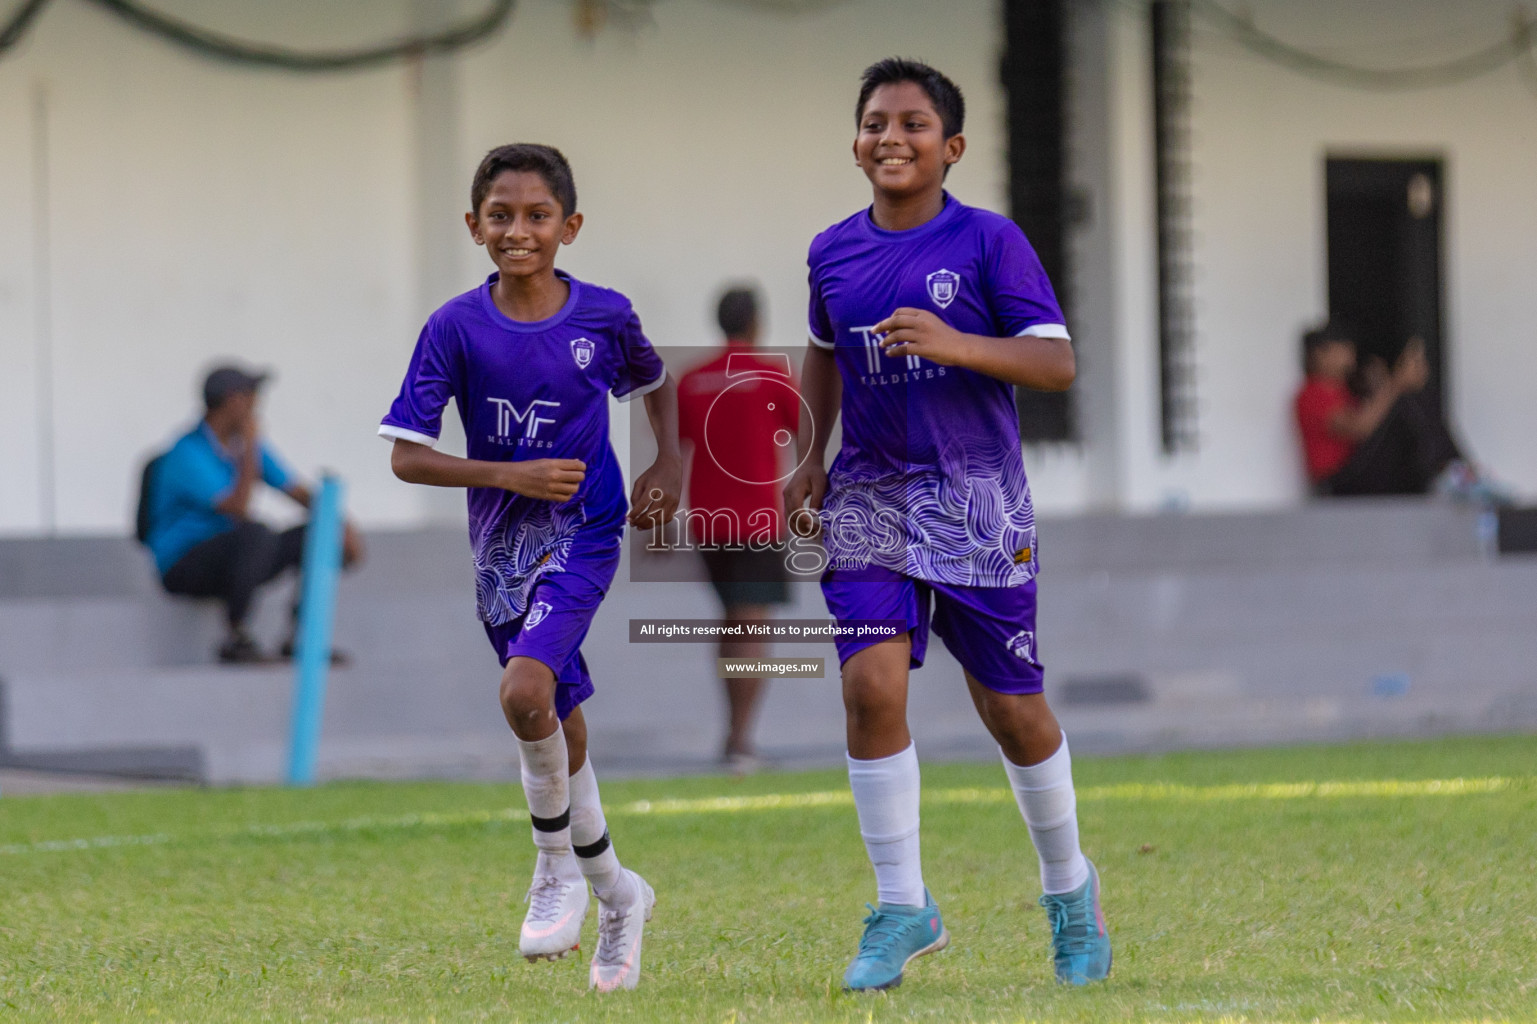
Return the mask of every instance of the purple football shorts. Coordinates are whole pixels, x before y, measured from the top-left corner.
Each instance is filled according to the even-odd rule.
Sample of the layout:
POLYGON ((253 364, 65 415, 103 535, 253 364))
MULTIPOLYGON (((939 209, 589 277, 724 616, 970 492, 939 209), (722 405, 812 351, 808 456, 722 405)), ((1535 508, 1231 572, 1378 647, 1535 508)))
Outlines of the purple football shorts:
POLYGON ((503 667, 514 657, 530 657, 551 668, 556 678, 556 710, 560 719, 565 720, 576 707, 594 693, 594 686, 580 648, 606 590, 576 572, 549 572, 537 581, 531 593, 527 609, 521 617, 499 625, 484 624, 487 634, 503 667))
MULTIPOLYGON (((1043 691, 1043 667, 1038 657, 1035 635, 1036 581, 1008 587, 973 587, 919 580, 887 569, 872 567, 854 571, 828 570, 820 581, 828 609, 840 626, 877 619, 904 620, 911 635, 911 667, 921 667, 927 649, 929 624, 970 676, 992 691, 1010 694, 1031 694, 1043 691)), ((857 652, 882 641, 878 638, 836 639, 840 665, 857 652)))

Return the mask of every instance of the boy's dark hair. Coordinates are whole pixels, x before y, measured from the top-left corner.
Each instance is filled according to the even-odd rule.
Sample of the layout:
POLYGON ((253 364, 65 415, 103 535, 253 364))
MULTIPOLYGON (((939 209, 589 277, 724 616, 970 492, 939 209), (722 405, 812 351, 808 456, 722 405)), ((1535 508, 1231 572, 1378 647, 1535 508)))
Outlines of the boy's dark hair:
POLYGON ((964 130, 965 102, 960 89, 946 76, 929 65, 910 59, 890 57, 868 66, 861 75, 861 85, 856 108, 856 125, 862 120, 865 108, 873 92, 882 85, 912 81, 925 91, 941 119, 944 138, 949 139, 964 130))
POLYGON ((754 288, 739 285, 724 292, 719 301, 717 309, 717 320, 722 333, 729 338, 742 338, 758 321, 758 300, 754 288))
POLYGON ((570 217, 577 210, 577 194, 570 165, 561 152, 553 147, 540 144, 508 144, 496 148, 487 153, 476 170, 471 188, 472 212, 477 216, 494 180, 503 172, 529 172, 539 174, 561 206, 563 217, 570 217))
POLYGON ((1301 353, 1304 373, 1310 369, 1314 353, 1329 344, 1340 343, 1355 345, 1355 340, 1352 334, 1341 325, 1334 323, 1325 323, 1304 332, 1301 339, 1302 347, 1301 353))

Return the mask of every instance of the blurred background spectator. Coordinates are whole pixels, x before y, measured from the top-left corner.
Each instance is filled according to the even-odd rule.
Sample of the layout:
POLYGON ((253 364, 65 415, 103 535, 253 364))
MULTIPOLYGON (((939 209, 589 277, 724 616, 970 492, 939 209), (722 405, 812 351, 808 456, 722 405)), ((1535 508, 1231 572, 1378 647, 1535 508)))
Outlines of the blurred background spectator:
POLYGON ((1306 466, 1316 496, 1418 495, 1436 491, 1486 503, 1504 503, 1504 498, 1464 457, 1442 416, 1422 397, 1431 375, 1422 340, 1411 337, 1391 369, 1378 357, 1359 367, 1356 342, 1349 332, 1332 323, 1304 332, 1302 344, 1305 379, 1293 402, 1306 466))
MULTIPOLYGON (((305 525, 278 531, 251 517, 252 498, 259 483, 280 491, 307 510, 313 495, 261 436, 257 410, 259 391, 268 375, 235 366, 220 366, 209 373, 202 388, 205 411, 201 420, 145 468, 137 529, 141 541, 151 550, 164 590, 177 595, 222 600, 229 634, 216 650, 219 661, 226 663, 257 663, 270 660, 245 629, 256 592, 285 571, 301 566, 305 525)), ((351 566, 362 556, 361 536, 348 524, 344 529, 344 563, 351 566)), ((294 636, 291 631, 278 653, 292 657, 294 636)))
MULTIPOLYGON (((703 535, 689 538, 698 545, 728 625, 749 626, 767 621, 772 607, 789 601, 783 540, 785 532, 780 490, 799 417, 800 404, 787 357, 779 353, 754 353, 761 331, 760 299, 754 287, 742 286, 727 289, 718 301, 717 319, 725 346, 706 362, 688 371, 680 381, 680 436, 690 451, 689 522, 701 524, 703 535)), ((725 678, 729 725, 722 752, 723 761, 732 771, 747 772, 759 766, 751 730, 765 684, 762 677, 725 678)), ((718 648, 721 658, 750 659, 765 656, 768 647, 761 639, 723 639, 718 648)))

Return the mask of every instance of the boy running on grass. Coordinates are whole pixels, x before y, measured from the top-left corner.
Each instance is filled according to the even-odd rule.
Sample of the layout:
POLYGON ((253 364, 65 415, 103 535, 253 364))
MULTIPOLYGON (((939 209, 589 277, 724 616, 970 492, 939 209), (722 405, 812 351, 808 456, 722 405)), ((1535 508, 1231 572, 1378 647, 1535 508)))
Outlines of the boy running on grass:
POLYGON ((964 205, 943 191, 945 175, 964 153, 962 94, 948 78, 922 63, 890 58, 865 69, 858 99, 854 158, 873 186, 873 205, 820 234, 810 247, 810 339, 803 370, 803 394, 810 414, 799 433, 803 463, 784 491, 792 524, 801 534, 823 529, 829 562, 821 587, 838 624, 902 619, 908 631, 895 639, 839 639, 850 780, 863 838, 876 874, 878 897, 844 981, 849 990, 887 989, 899 985, 907 962, 948 945, 949 936, 922 877, 919 843, 919 765, 905 715, 909 669, 923 663, 930 626, 961 664, 975 708, 1001 749, 1005 770, 1037 851, 1058 981, 1081 985, 1108 976, 1111 958, 1095 870, 1080 851, 1068 746, 1044 695, 1035 638, 1037 564, 1034 519, 1022 457, 1012 385, 1059 392, 1073 383, 1076 360, 1051 286, 1021 230, 1005 217, 964 205), (842 446, 829 473, 824 468, 827 430, 842 411, 842 446))
POLYGON ((620 866, 607 831, 579 704, 593 693, 593 683, 579 648, 619 563, 626 508, 622 474, 609 439, 608 397, 644 399, 660 455, 635 484, 630 523, 642 527, 672 519, 681 486, 676 389, 624 295, 577 280, 554 268, 557 250, 574 241, 582 224, 570 167, 558 150, 540 145, 508 145, 489 152, 474 176, 467 225, 476 243, 485 246, 496 268, 485 284, 448 302, 429 317, 380 434, 393 439, 392 468, 402 481, 467 489, 479 615, 503 668, 500 703, 517 741, 537 855, 518 951, 530 960, 559 958, 577 947, 591 884, 599 904, 598 945, 590 965, 590 985, 602 991, 635 987, 639 977, 642 930, 655 902, 652 889, 638 874, 620 866), (468 459, 434 451, 444 407, 455 401, 467 438, 468 459))

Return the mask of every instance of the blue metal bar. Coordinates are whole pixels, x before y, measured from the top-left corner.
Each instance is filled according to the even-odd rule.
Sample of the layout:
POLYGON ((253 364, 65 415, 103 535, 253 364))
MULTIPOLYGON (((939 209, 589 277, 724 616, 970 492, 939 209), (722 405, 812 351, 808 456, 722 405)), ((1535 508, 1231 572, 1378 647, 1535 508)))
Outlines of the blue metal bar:
POLYGON ((330 666, 336 585, 341 561, 343 483, 329 474, 322 479, 313 504, 306 534, 303 560, 300 610, 295 656, 296 674, 287 778, 290 785, 304 786, 313 784, 324 709, 328 670, 330 666))

